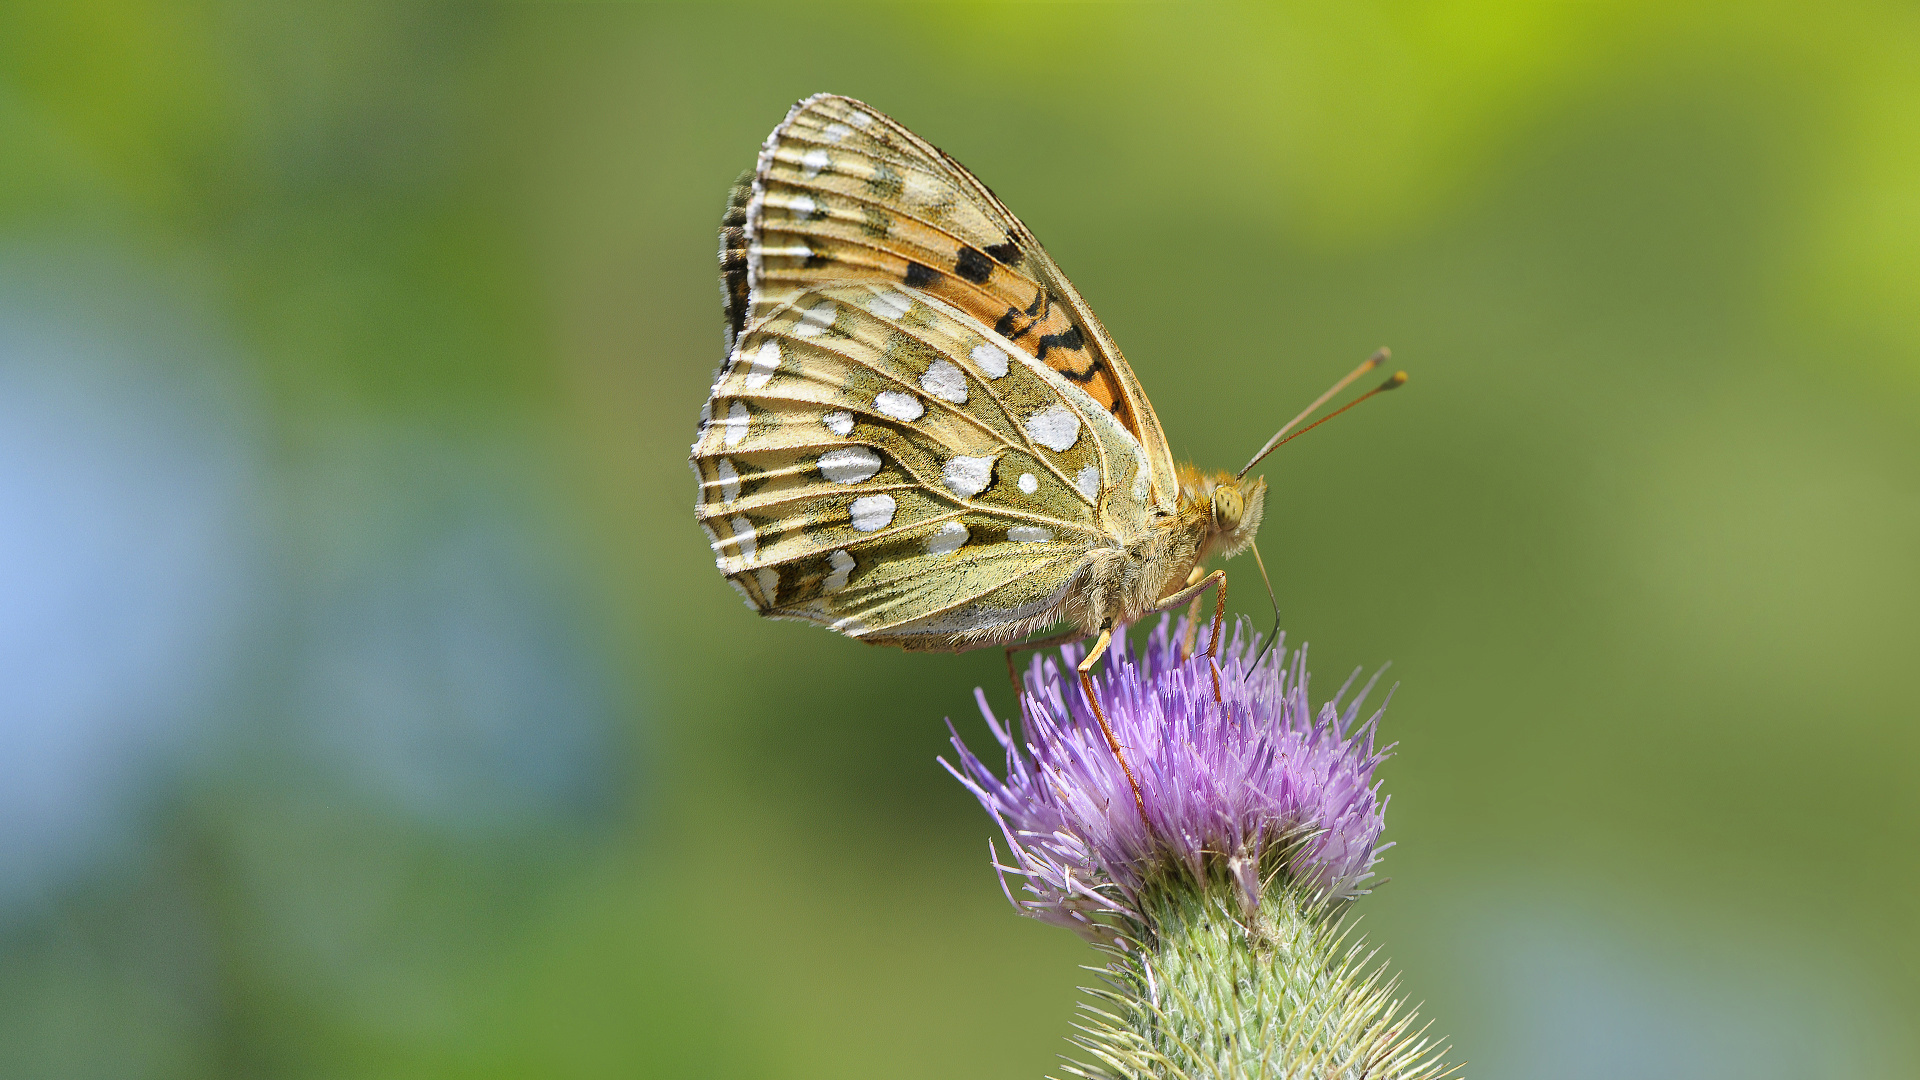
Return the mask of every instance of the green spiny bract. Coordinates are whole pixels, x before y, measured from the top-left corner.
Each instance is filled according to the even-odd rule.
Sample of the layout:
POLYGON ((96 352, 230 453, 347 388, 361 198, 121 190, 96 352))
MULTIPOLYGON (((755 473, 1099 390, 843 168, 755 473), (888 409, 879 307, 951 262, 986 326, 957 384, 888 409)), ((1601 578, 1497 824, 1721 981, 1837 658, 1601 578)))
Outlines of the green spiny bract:
POLYGON ((1237 889, 1220 880, 1203 886, 1183 874, 1164 879, 1143 896, 1142 920, 1131 920, 1113 945, 1095 945, 1111 958, 1101 973, 1108 986, 1085 989, 1093 997, 1072 1040, 1089 1059, 1068 1064, 1067 1075, 1115 1080, 1437 1080, 1456 1072, 1443 1062, 1444 1044, 1426 1037, 1426 1027, 1396 994, 1396 981, 1343 917, 1347 905, 1273 878, 1251 912, 1237 889))

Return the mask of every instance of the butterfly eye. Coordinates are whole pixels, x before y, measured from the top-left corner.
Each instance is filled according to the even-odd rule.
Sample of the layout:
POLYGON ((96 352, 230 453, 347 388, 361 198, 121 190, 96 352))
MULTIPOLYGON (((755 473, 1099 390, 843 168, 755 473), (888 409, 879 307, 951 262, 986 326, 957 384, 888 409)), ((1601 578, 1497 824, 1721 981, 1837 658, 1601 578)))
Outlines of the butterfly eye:
POLYGON ((1244 509, 1244 504, 1238 491, 1231 487, 1222 487, 1214 490, 1212 502, 1215 525, 1224 530, 1231 530, 1238 525, 1244 509))

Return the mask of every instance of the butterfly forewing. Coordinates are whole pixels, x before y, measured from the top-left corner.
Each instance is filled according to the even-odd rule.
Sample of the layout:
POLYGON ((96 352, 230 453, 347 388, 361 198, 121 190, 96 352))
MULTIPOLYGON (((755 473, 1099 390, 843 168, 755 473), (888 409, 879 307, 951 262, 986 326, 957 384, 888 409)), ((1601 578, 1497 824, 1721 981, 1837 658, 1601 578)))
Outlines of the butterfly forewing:
POLYGON ((817 285, 860 280, 905 285, 966 313, 1071 381, 1131 433, 1147 453, 1155 503, 1170 507, 1176 490, 1173 461, 1158 421, 1130 369, 1101 324, 1026 227, 962 166, 891 119, 852 99, 823 94, 799 103, 767 140, 747 190, 737 190, 722 245, 730 344, 751 324, 817 285))
POLYGON ((917 290, 865 282, 799 290, 744 329, 715 386, 692 459, 702 487, 698 511, 721 568, 754 608, 772 616, 806 619, 873 641, 939 649, 1008 638, 1031 623, 1048 623, 1086 550, 1138 536, 1145 526, 1150 475, 1141 446, 1089 395, 967 312, 917 290))

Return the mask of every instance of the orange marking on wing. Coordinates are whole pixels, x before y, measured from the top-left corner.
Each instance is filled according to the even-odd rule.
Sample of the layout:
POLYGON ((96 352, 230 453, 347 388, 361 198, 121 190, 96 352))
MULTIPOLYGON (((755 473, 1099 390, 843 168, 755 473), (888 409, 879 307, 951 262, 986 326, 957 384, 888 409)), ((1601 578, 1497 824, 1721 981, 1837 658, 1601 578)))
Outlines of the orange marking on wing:
MULTIPOLYGON (((830 127, 843 110, 868 107, 835 99, 793 117, 760 177, 768 199, 757 240, 768 250, 761 267, 766 283, 791 290, 844 281, 890 280, 930 294, 974 316, 1080 387, 1145 445, 1159 441, 1143 431, 1120 378, 1098 351, 1087 329, 1074 323, 1071 306, 1033 274, 1051 263, 1022 225, 983 188, 970 190, 971 175, 960 164, 883 117, 856 132, 843 123, 837 133, 830 127)), ((776 288, 766 300, 783 299, 776 288)))

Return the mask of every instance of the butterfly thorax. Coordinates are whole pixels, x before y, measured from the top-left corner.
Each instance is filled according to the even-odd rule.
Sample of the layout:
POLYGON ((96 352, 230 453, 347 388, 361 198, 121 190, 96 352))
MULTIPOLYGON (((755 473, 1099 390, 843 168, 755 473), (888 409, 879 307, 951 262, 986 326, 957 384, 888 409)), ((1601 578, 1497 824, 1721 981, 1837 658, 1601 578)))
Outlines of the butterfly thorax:
POLYGON ((1124 546, 1093 548, 1084 554, 1084 569, 1067 595, 1061 616, 1087 634, 1096 634, 1103 628, 1131 623, 1155 609, 1162 598, 1181 587, 1190 568, 1196 563, 1202 537, 1178 514, 1150 519, 1144 533, 1124 546))
POLYGON ((1263 479, 1242 480, 1225 473, 1204 474, 1186 465, 1179 470, 1180 488, 1175 510, 1149 519, 1144 535, 1122 547, 1100 548, 1087 553, 1084 574, 1064 605, 1066 619, 1091 635, 1106 626, 1130 623, 1158 608, 1162 600, 1188 585, 1196 570, 1213 557, 1230 558, 1251 546, 1263 513, 1265 486, 1263 479))

